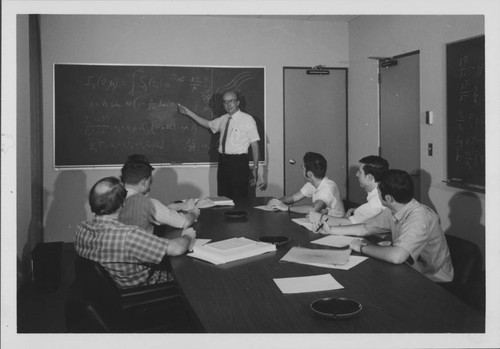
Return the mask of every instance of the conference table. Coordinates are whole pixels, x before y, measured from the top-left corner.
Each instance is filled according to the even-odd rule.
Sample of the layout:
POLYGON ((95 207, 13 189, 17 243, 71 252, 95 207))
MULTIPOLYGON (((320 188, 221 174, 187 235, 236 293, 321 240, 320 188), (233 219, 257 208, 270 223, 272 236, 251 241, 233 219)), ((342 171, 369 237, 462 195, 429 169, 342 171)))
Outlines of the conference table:
MULTIPOLYGON (((279 261, 294 246, 319 249, 331 247, 310 243, 322 236, 306 229, 291 220, 305 215, 277 211, 273 212, 256 209, 255 206, 266 204, 269 198, 257 198, 250 201, 238 203, 234 206, 216 207, 202 209, 198 220, 194 225, 199 239, 210 239, 214 242, 235 237, 244 237, 257 241, 260 237, 279 235, 291 238, 286 245, 277 247, 276 251, 224 264, 216 265, 185 255, 170 258, 171 267, 181 289, 206 333, 485 333, 485 320, 483 316, 441 287, 406 264, 396 265, 370 258, 348 270, 327 268, 279 261), (320 275, 329 274, 342 285, 342 289, 325 291, 283 294, 273 279, 320 275), (318 298, 343 297, 353 299, 362 304, 362 310, 353 317, 335 320, 319 316, 311 310, 310 304, 318 298), (225 217, 225 211, 244 210, 249 213, 246 217, 237 219, 225 217)), ((174 237, 179 231, 164 232, 163 237, 174 237)))

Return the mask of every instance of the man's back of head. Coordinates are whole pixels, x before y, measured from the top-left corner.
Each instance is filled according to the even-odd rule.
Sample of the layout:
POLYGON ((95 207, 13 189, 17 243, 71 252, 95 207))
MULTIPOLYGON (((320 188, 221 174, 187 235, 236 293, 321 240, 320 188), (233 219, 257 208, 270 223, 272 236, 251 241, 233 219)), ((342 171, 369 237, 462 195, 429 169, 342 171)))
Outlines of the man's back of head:
POLYGON ((118 178, 112 177, 107 177, 96 182, 89 192, 89 204, 91 208, 91 211, 97 215, 109 215, 115 213, 121 208, 126 197, 127 192, 123 185, 118 178))
POLYGON ((138 154, 130 155, 121 170, 121 179, 124 184, 130 184, 134 185, 139 183, 142 180, 150 178, 154 169, 150 164, 148 159, 144 155, 138 154))
POLYGON ((381 180, 379 184, 379 189, 383 199, 386 195, 390 195, 395 201, 401 204, 405 204, 409 202, 413 199, 414 192, 414 188, 413 181, 410 175, 406 171, 396 169, 388 170, 381 180))
POLYGON ((321 154, 312 152, 307 152, 303 158, 304 167, 306 171, 310 171, 316 178, 321 179, 325 178, 327 167, 327 162, 325 158, 321 154))
POLYGON ((366 175, 371 174, 374 178, 375 182, 380 182, 381 178, 385 175, 389 168, 388 161, 383 158, 379 156, 374 155, 370 155, 362 158, 358 161, 363 164, 363 170, 366 175))

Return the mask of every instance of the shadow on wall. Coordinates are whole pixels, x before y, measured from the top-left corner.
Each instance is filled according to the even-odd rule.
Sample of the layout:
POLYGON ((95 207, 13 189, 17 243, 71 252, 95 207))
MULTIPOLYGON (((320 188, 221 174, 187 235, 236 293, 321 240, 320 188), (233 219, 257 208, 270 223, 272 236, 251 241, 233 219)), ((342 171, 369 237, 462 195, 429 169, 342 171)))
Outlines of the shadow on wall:
POLYGON ((481 222, 482 212, 483 214, 481 200, 478 195, 472 192, 462 191, 455 194, 449 201, 449 212, 450 226, 445 232, 445 234, 453 235, 472 242, 477 245, 483 254, 483 259, 484 261, 485 239, 485 227, 481 222))
POLYGON ((431 208, 434 212, 437 212, 435 205, 434 205, 429 196, 430 187, 432 182, 432 178, 430 174, 426 171, 425 170, 421 170, 419 171, 420 175, 420 187, 421 191, 420 196, 420 201, 424 204, 431 208))
POLYGON ((367 194, 365 190, 360 187, 358 178, 355 176, 360 166, 352 166, 349 168, 348 179, 348 195, 349 201, 361 204, 366 202, 366 198, 367 194))
POLYGON ((167 205, 175 201, 190 198, 199 198, 201 194, 200 189, 192 185, 180 184, 178 182, 178 176, 175 170, 170 168, 163 168, 155 170, 151 190, 151 197, 158 199, 164 204, 167 205))
MULTIPOLYGON (((41 207, 47 214, 46 218, 45 225, 36 219, 36 212, 32 214, 32 218, 29 225, 26 244, 24 246, 22 260, 18 260, 18 287, 31 278, 32 272, 31 262, 32 258, 31 253, 38 243, 59 241, 72 242, 77 225, 87 219, 86 208, 86 204, 88 197, 88 192, 86 186, 86 177, 83 171, 62 171, 56 179, 53 193, 44 188, 43 193, 43 202, 41 207), (53 198, 50 208, 46 211, 47 203, 50 196, 54 197, 53 198)), ((35 182, 32 186, 32 192, 36 192, 41 184, 35 182)))
POLYGON ((44 228, 44 242, 55 241, 64 241, 68 242, 73 241, 76 228, 78 224, 87 219, 86 204, 88 200, 88 190, 86 186, 86 174, 82 171, 75 171, 65 170, 60 173, 55 181, 54 190, 52 193, 53 199, 47 214, 46 222, 44 228))

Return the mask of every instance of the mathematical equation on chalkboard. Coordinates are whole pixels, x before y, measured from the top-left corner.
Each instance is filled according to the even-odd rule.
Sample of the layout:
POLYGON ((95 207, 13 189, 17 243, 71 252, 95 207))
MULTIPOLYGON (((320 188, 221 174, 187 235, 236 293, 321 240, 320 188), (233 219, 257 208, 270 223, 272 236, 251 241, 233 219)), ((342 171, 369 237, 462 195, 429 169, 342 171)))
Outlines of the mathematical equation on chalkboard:
MULTIPOLYGON (((132 153, 146 154, 152 163, 208 163, 217 161, 218 136, 178 112, 178 104, 184 105, 202 117, 211 120, 225 113, 222 103, 222 96, 226 91, 237 90, 243 96, 247 112, 253 116, 258 124, 264 126, 264 68, 227 68, 205 67, 75 65, 74 65, 55 65, 54 80, 55 165, 62 167, 112 165, 119 165, 132 153)), ((261 127, 259 131, 263 140, 265 130, 261 127)))
POLYGON ((485 77, 484 50, 484 36, 466 40, 447 45, 447 108, 448 182, 478 188, 484 188, 485 182, 485 77))

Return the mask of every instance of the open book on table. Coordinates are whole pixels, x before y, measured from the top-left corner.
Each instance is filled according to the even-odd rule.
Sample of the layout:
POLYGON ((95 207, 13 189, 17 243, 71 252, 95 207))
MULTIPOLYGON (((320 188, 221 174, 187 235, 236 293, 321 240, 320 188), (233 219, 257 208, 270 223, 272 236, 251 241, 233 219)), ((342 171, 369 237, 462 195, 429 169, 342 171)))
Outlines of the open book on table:
POLYGON ((242 237, 233 238, 211 243, 201 246, 196 246, 193 248, 193 252, 189 253, 188 256, 204 260, 213 264, 222 264, 250 257, 262 254, 276 250, 276 246, 272 244, 252 240, 242 237))

